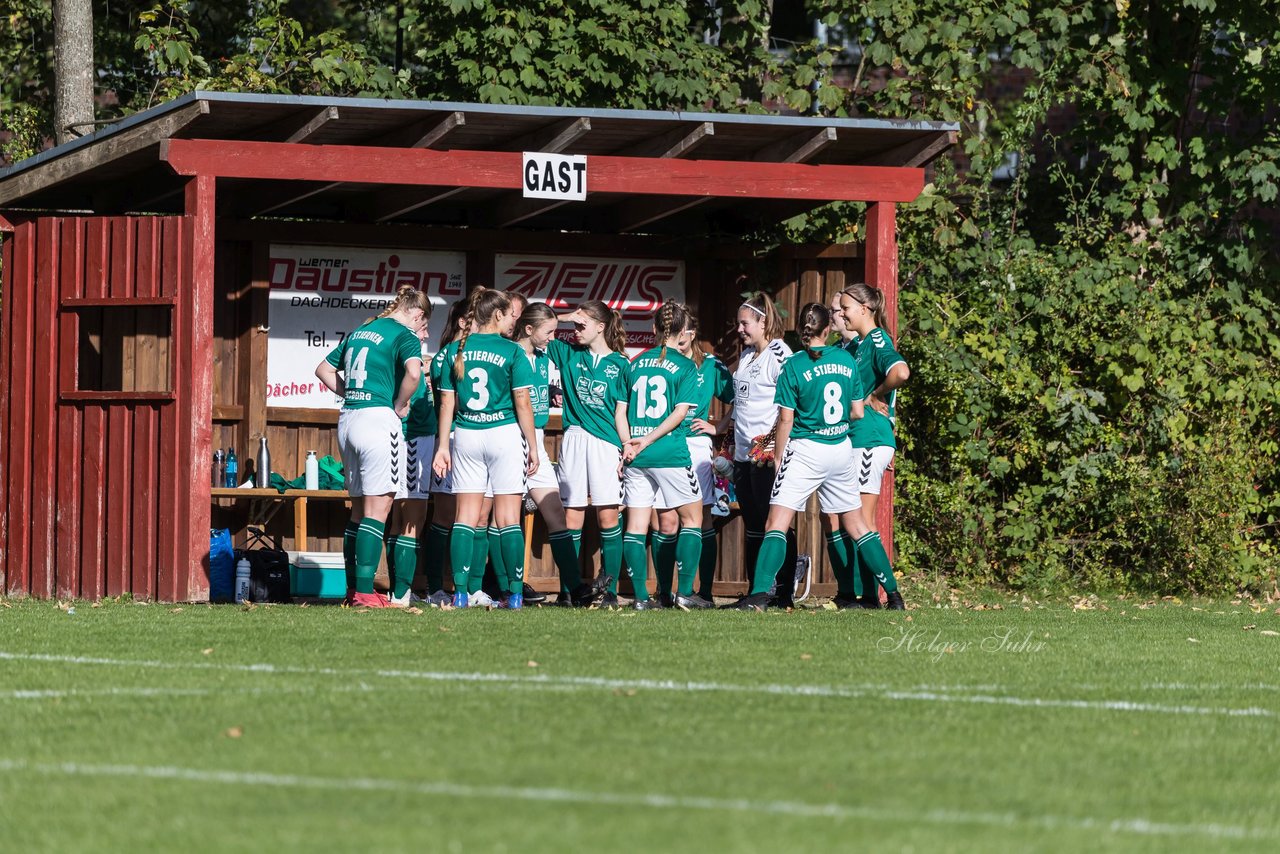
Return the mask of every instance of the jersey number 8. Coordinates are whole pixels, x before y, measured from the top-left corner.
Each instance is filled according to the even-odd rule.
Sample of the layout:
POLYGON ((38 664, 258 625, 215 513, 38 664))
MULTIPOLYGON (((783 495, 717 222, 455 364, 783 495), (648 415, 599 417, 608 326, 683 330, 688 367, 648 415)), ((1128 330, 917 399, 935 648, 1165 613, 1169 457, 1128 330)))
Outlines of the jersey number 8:
POLYGON ((826 424, 835 424, 842 420, 843 413, 841 388, 837 382, 830 382, 824 387, 823 394, 824 400, 823 417, 826 424))

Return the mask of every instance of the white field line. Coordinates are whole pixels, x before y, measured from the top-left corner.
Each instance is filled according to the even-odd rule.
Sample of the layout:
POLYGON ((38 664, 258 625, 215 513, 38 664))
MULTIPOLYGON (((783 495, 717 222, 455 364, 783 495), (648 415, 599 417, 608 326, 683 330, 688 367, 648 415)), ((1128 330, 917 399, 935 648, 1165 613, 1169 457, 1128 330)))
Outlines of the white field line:
POLYGON ((778 696, 998 705, 1028 708, 1053 708, 1184 715, 1275 718, 1280 715, 1275 710, 1258 707, 1222 707, 1164 704, 1124 700, 1056 699, 993 694, 954 693, 921 686, 915 689, 892 689, 883 685, 842 686, 769 684, 753 685, 694 681, 608 678, 603 677, 404 670, 400 669, 347 670, 267 664, 236 664, 213 662, 175 662, 42 654, 0 652, 0 660, 35 661, 81 665, 115 666, 136 669, 211 670, 266 674, 335 676, 348 679, 387 678, 461 684, 473 684, 529 688, 600 690, 641 690, 683 693, 717 693, 758 694, 778 696))
MULTIPOLYGON (((99 689, 22 689, 0 690, 0 702, 8 700, 30 700, 113 697, 139 697, 143 698, 162 697, 199 696, 253 695, 292 693, 318 693, 315 687, 293 687, 283 686, 267 688, 250 688, 246 689, 228 688, 117 687, 99 689)), ((366 684, 329 689, 325 689, 325 693, 370 692, 376 690, 366 684)))
POLYGON ((344 794, 356 791, 508 801, 513 800, 646 809, 659 808, 814 818, 859 819, 900 822, 904 824, 975 825, 995 827, 1063 830, 1173 837, 1206 837, 1216 839, 1264 839, 1277 837, 1274 831, 1222 824, 1175 824, 1138 818, 1104 819, 940 809, 931 810, 895 809, 827 803, 704 797, 648 793, 621 793, 548 788, 469 785, 445 781, 420 781, 371 778, 340 778, 254 772, 222 771, 166 766, 34 762, 0 759, 0 773, 57 776, 173 780, 193 783, 336 791, 344 794))

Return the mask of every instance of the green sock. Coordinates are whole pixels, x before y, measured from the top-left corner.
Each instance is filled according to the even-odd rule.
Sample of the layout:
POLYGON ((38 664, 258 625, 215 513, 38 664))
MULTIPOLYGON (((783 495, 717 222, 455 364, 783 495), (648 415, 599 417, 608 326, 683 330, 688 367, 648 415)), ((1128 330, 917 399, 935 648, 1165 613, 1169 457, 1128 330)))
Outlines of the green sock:
POLYGON ((609 593, 617 595, 617 580, 620 574, 623 562, 622 533, 621 523, 600 531, 601 545, 601 560, 602 572, 614 578, 609 587, 609 593))
POLYGON ((712 601, 715 573, 717 568, 718 550, 718 538, 714 529, 703 529, 701 533, 702 537, 702 549, 699 564, 699 592, 702 597, 712 601))
MULTIPOLYGON (((888 592, 893 592, 897 590, 897 584, 886 552, 883 547, 880 535, 873 531, 858 539, 856 545, 859 560, 861 565, 868 568, 875 581, 888 592)), ((875 589, 873 585, 870 590, 874 593, 875 589)))
POLYGON ((567 530, 571 537, 575 555, 576 558, 580 558, 582 539, 583 533, 581 529, 567 529, 567 530))
POLYGON ((827 549, 832 568, 833 574, 837 582, 837 595, 842 598, 850 597, 854 582, 853 570, 849 559, 848 544, 842 531, 837 530, 826 534, 827 549))
POLYGON ((384 549, 383 540, 385 533, 385 524, 370 517, 366 517, 360 522, 355 545, 355 590, 359 593, 374 593, 374 577, 384 549))
POLYGON ((865 562, 859 560, 857 548, 853 538, 846 533, 842 533, 846 552, 849 558, 849 569, 854 597, 862 598, 867 584, 874 590, 874 579, 869 576, 864 584, 863 572, 867 572, 865 562))
POLYGON ((582 584, 582 578, 579 566, 577 550, 574 546, 572 532, 566 530, 550 533, 548 537, 553 558, 559 573, 562 589, 570 592, 582 584))
POLYGON ((856 576, 855 582, 857 586, 859 596, 877 596, 877 582, 869 562, 866 557, 854 542, 850 541, 847 545, 848 549, 853 556, 853 564, 855 568, 856 576))
POLYGON ((768 593, 774 582, 777 573, 784 563, 786 552, 786 532, 769 530, 765 533, 758 554, 753 583, 749 595, 768 593))
POLYGON ((356 544, 360 522, 348 521, 343 533, 343 547, 344 563, 347 579, 347 587, 349 591, 355 589, 356 549, 356 544))
POLYGON ((659 594, 671 594, 676 563, 676 535, 653 533, 650 537, 650 550, 652 555, 659 594))
MULTIPOLYGON (((523 594, 524 553, 524 536, 522 527, 518 525, 510 525, 499 530, 500 547, 499 549, 504 567, 509 592, 513 594, 523 594)), ((503 580, 500 574, 499 581, 503 580)))
POLYGON ((444 566, 447 559, 450 533, 448 528, 433 524, 429 530, 424 551, 424 573, 426 577, 429 591, 433 593, 443 589, 444 581, 444 566))
POLYGON ((625 533, 622 537, 622 547, 623 561, 632 583, 636 600, 649 600, 647 586, 648 557, 646 547, 646 539, 644 534, 625 533))
POLYGON ((703 540, 701 528, 684 527, 680 529, 674 549, 676 566, 678 573, 678 594, 685 597, 692 596, 694 580, 698 573, 703 540))
POLYGON ((483 567, 472 568, 475 552, 474 541, 476 537, 476 528, 456 523, 452 527, 450 553, 455 592, 468 593, 469 578, 472 574, 483 576, 483 567))
POLYGON ((481 589, 489 557, 489 543, 486 529, 473 529, 475 532, 472 547, 471 568, 468 578, 467 593, 475 593, 481 589))
POLYGON ((398 598, 403 596, 410 588, 414 579, 418 554, 418 538, 403 536, 396 537, 394 547, 395 559, 393 576, 393 595, 398 598))
POLYGON ((505 556, 501 544, 501 535, 500 530, 497 526, 489 525, 486 533, 488 557, 493 566, 499 589, 505 592, 517 592, 510 589, 508 585, 508 567, 505 561, 505 556))

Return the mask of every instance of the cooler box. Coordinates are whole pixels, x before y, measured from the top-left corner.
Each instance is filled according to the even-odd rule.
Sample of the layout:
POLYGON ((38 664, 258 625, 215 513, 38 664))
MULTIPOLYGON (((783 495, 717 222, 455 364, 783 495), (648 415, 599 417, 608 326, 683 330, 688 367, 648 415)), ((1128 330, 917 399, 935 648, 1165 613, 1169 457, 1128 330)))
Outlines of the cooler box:
POLYGON ((305 552, 289 551, 291 586, 291 595, 297 597, 323 598, 340 599, 345 597, 347 584, 344 557, 341 552, 305 552))

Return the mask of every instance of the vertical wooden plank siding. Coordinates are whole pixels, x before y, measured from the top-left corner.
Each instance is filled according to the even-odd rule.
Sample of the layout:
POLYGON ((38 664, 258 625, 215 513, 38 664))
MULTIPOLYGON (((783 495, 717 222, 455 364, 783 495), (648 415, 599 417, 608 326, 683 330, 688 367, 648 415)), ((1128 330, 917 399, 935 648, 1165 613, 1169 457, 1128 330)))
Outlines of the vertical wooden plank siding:
MULTIPOLYGON (((896 206, 891 203, 880 202, 871 204, 867 209, 866 282, 884 291, 884 312, 891 337, 897 342, 898 272, 898 256, 896 242, 896 206)), ((893 536, 894 476, 891 469, 885 473, 878 505, 876 525, 881 534, 884 546, 891 559, 894 557, 893 536)))
POLYGON ((17 593, 30 590, 30 556, 32 399, 33 372, 30 365, 33 317, 31 295, 34 289, 38 251, 37 226, 33 223, 24 223, 15 230, 14 281, 17 286, 15 293, 8 295, 2 310, 11 317, 8 341, 14 360, 9 397, 10 417, 7 440, 9 447, 7 476, 8 490, 6 513, 9 521, 6 562, 10 592, 17 593))
POLYGON ((0 444, 0 595, 10 592, 10 578, 17 585, 17 572, 11 568, 12 554, 9 544, 9 504, 15 488, 10 479, 12 471, 10 453, 15 445, 10 403, 14 395, 13 381, 15 364, 12 349, 13 311, 2 307, 14 305, 15 293, 28 287, 17 274, 17 259, 23 250, 21 235, 26 233, 22 228, 0 232, 0 328, 0 430, 4 431, 0 444))
POLYGON ((54 537, 56 480, 60 474, 57 443, 56 414, 57 391, 56 384, 58 288, 60 260, 59 241, 62 222, 59 218, 47 217, 39 220, 37 227, 37 264, 35 286, 29 297, 33 315, 33 336, 29 353, 33 381, 31 442, 32 452, 31 506, 29 522, 31 532, 31 579, 28 591, 33 596, 48 598, 54 593, 55 542, 54 537))

